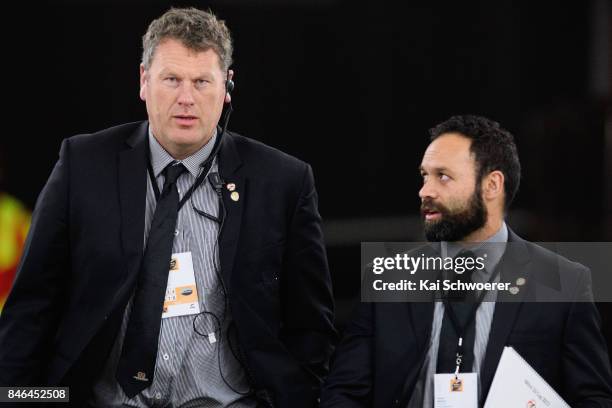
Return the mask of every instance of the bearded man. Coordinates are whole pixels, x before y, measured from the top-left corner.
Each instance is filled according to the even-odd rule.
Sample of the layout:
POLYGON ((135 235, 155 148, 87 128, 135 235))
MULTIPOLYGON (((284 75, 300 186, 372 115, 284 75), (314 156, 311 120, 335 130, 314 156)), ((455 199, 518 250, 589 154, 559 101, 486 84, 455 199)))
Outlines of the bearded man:
POLYGON ((471 274, 467 280, 474 282, 510 282, 513 286, 506 292, 482 292, 470 302, 362 302, 344 333, 343 339, 336 351, 321 399, 321 407, 374 407, 433 408, 442 387, 434 387, 439 376, 461 372, 471 375, 474 397, 462 406, 481 407, 485 402, 504 347, 511 346, 573 407, 612 407, 612 375, 599 315, 593 303, 589 270, 519 237, 505 224, 505 215, 519 187, 521 168, 513 135, 495 122, 479 116, 467 115, 453 117, 430 130, 431 142, 424 154, 420 167, 423 183, 419 192, 426 239, 439 249, 439 257, 456 259, 467 244, 477 256, 486 247, 484 268, 471 274), (536 292, 550 294, 546 302, 529 301, 536 292))

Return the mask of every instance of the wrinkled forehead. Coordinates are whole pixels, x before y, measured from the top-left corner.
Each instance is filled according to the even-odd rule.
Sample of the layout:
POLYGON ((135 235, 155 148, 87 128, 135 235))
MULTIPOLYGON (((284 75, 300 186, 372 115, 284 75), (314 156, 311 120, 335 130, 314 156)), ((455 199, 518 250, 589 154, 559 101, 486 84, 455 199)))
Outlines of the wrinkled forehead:
POLYGON ((213 48, 201 49, 194 49, 175 39, 167 39, 157 46, 151 62, 151 70, 177 69, 179 68, 194 71, 200 71, 204 72, 212 70, 223 72, 218 54, 213 48))
POLYGON ((447 133, 441 135, 429 144, 425 152, 420 167, 426 171, 432 171, 441 168, 464 172, 470 170, 473 172, 475 168, 475 158, 472 152, 470 151, 471 143, 470 139, 458 133, 447 133))

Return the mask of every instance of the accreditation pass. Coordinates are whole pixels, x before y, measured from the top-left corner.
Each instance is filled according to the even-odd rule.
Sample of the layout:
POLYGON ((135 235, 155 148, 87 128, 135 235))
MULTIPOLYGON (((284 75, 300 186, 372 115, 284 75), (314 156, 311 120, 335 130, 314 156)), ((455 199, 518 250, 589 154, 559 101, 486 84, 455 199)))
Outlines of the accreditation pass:
POLYGON ((435 374, 434 379, 434 408, 477 408, 477 385, 477 373, 459 373, 457 374, 451 373, 449 374, 435 374))
POLYGON ((191 315, 200 313, 200 309, 191 252, 184 252, 172 254, 168 279, 162 314, 162 318, 191 315))

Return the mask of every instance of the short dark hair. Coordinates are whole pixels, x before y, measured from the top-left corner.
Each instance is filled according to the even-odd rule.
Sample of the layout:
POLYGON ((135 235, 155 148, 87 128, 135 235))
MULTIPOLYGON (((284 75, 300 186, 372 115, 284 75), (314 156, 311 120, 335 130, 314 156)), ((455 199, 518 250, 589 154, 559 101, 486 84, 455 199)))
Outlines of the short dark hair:
POLYGON ((504 174, 505 206, 506 211, 512 202, 519 188, 521 173, 521 167, 516 146, 513 135, 507 130, 501 127, 499 123, 481 116, 471 115, 456 115, 428 130, 432 141, 444 134, 451 133, 458 133, 471 140, 470 150, 474 155, 477 168, 476 169, 477 181, 481 181, 483 177, 493 171, 498 170, 504 174))

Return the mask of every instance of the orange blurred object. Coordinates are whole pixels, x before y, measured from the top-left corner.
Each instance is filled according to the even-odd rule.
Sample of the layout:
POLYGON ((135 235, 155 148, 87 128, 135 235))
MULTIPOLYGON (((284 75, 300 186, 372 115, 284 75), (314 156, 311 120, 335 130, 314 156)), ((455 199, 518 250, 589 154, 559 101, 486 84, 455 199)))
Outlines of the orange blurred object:
POLYGON ((0 193, 0 311, 1 311, 7 297, 13 281, 24 246, 31 219, 31 213, 15 198, 5 193, 0 193))

